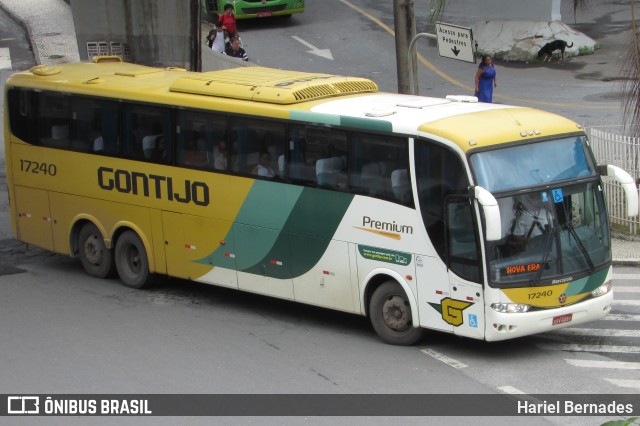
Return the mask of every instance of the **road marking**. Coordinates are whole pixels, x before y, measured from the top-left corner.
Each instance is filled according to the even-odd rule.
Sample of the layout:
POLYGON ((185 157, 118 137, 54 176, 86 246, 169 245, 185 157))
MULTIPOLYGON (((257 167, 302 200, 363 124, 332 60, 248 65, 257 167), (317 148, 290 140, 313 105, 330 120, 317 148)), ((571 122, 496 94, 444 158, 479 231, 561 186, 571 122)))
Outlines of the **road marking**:
POLYGON ((618 306, 622 305, 623 306, 640 306, 640 300, 614 300, 613 305, 618 306))
POLYGON ((432 349, 426 348, 425 349, 421 349, 421 353, 422 352, 457 369, 466 368, 468 367, 468 365, 449 357, 432 349))
POLYGON ((11 69, 12 65, 10 55, 10 49, 8 48, 0 48, 0 69, 11 69))
POLYGON ((602 345, 590 345, 568 344, 545 343, 541 343, 536 345, 538 348, 546 350, 570 351, 575 352, 592 352, 615 353, 640 353, 640 346, 624 346, 602 345))
POLYGON ((553 334, 557 334, 575 336, 595 336, 618 337, 640 337, 640 330, 633 330, 611 329, 598 329, 576 328, 567 328, 563 329, 559 329, 549 333, 553 334))
POLYGON ((568 364, 579 367, 594 368, 621 369, 625 369, 640 370, 640 363, 636 362, 605 361, 586 360, 564 359, 568 364))
POLYGON ((640 274, 618 274, 614 273, 613 275, 613 279, 616 280, 640 280, 640 274))
MULTIPOLYGON (((494 98, 504 99, 517 105, 526 102, 536 105, 563 107, 570 107, 582 109, 601 110, 605 110, 620 109, 619 105, 613 106, 596 106, 576 104, 569 104, 541 101, 536 101, 528 99, 518 98, 502 95, 494 94, 494 98)), ((426 59, 421 54, 417 53, 418 60, 430 70, 445 80, 473 94, 474 88, 461 82, 446 74, 426 59)), ((353 5, 347 0, 338 0, 343 4, 351 8, 371 21, 375 23, 391 35, 395 37, 395 31, 384 23, 357 6, 353 5)))
POLYGON ((640 315, 620 314, 609 314, 603 319, 605 320, 622 321, 640 321, 640 315))
POLYGON ((608 381, 611 383, 621 387, 632 388, 640 389, 640 380, 632 380, 612 379, 604 378, 604 380, 608 381))
POLYGON ((514 387, 510 386, 504 386, 496 388, 508 394, 514 394, 512 395, 520 394, 524 394, 526 393, 514 387))
POLYGON ((627 287, 617 286, 618 285, 614 286, 614 293, 640 293, 640 287, 627 287))
POLYGON ((292 38, 311 49, 313 49, 307 52, 327 59, 332 60, 334 59, 331 53, 330 49, 319 49, 316 47, 297 36, 292 36, 292 38))

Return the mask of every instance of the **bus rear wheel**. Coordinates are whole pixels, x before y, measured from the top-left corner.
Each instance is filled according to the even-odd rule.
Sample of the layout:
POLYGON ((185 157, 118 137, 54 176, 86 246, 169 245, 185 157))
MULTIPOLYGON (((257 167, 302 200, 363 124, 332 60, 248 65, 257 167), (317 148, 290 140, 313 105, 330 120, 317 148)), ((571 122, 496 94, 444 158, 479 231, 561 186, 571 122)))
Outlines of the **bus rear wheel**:
POLYGON ((375 331, 384 342, 394 345, 411 345, 417 342, 423 336, 423 329, 418 327, 414 327, 412 317, 410 304, 404 291, 396 281, 387 281, 378 287, 374 292, 370 300, 369 307, 369 314, 370 320, 375 331))
POLYGON ((79 256, 84 269, 88 275, 99 278, 106 278, 112 276, 114 271, 113 255, 111 250, 106 247, 102 235, 97 227, 92 223, 87 223, 82 227, 78 236, 78 240, 79 256))
POLYGON ((128 287, 137 288, 142 288, 151 284, 151 275, 149 271, 149 267, 148 258, 143 243, 135 232, 130 231, 126 231, 118 238, 115 249, 115 260, 117 271, 121 281, 128 287))

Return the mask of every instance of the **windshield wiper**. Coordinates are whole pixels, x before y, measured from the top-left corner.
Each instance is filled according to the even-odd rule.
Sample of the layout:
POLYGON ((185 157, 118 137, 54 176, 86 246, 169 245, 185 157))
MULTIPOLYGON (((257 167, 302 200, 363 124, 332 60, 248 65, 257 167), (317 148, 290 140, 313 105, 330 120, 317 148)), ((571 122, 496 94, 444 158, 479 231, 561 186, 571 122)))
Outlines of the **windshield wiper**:
POLYGON ((551 218, 548 210, 546 213, 547 217, 548 233, 543 246, 544 254, 541 260, 540 267, 536 272, 533 278, 529 281, 529 286, 537 286, 541 278, 544 271, 544 267, 547 263, 549 256, 551 252, 552 244, 554 237, 556 233, 556 227, 554 223, 554 219, 551 218))
POLYGON ((564 226, 569 233, 575 240, 578 246, 588 265, 590 271, 592 274, 595 268, 592 259, 583 243, 577 234, 574 227, 569 220, 564 226))

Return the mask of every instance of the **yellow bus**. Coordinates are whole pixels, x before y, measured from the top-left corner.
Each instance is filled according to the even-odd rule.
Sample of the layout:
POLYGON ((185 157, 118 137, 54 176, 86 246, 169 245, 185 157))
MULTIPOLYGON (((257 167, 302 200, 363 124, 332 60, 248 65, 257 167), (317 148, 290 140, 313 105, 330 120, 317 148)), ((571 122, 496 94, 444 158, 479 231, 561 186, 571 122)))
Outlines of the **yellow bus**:
POLYGON ((440 99, 378 92, 376 84, 367 79, 254 67, 198 73, 124 63, 113 57, 96 57, 93 62, 38 67, 14 74, 6 83, 5 143, 12 228, 18 240, 58 253, 78 257, 89 276, 105 278, 117 275, 126 286, 141 288, 161 274, 368 316, 376 332, 387 344, 415 344, 425 328, 490 341, 508 339, 599 319, 611 310, 611 245, 600 175, 613 175, 627 188, 629 215, 637 214, 637 193, 630 175, 613 166, 597 166, 582 128, 569 120, 537 109, 472 102, 467 98, 440 99))

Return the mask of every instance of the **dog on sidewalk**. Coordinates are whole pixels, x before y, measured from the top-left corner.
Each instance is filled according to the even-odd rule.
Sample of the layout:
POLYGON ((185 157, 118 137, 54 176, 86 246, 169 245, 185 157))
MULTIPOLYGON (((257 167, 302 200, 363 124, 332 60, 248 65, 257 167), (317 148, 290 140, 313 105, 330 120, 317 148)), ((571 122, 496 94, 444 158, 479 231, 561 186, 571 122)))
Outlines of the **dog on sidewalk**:
POLYGON ((559 39, 545 44, 539 51, 537 56, 544 61, 551 60, 553 52, 560 49, 561 55, 560 61, 564 59, 565 48, 569 47, 573 47, 573 43, 569 44, 565 41, 559 39))

